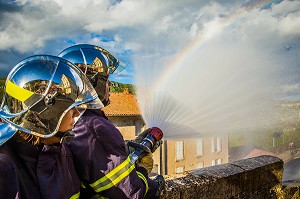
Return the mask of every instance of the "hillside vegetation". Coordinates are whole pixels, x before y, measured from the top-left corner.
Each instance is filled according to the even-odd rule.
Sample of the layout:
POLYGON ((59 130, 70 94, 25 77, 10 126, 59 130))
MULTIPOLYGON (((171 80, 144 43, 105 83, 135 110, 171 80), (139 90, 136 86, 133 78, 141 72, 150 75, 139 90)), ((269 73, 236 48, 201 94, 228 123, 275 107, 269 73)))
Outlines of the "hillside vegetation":
POLYGON ((128 90, 129 93, 134 95, 136 94, 136 90, 134 85, 130 84, 125 84, 117 82, 113 82, 112 80, 110 87, 110 92, 116 92, 120 93, 118 92, 124 92, 127 88, 128 90))
MULTIPOLYGON (((112 80, 110 87, 110 92, 123 92, 127 89, 129 93, 135 95, 135 89, 134 85, 130 84, 125 84, 117 82, 113 82, 112 80)), ((2 101, 4 86, 6 78, 0 78, 0 100, 2 101)))
POLYGON ((0 102, 1 104, 3 94, 4 86, 6 78, 0 78, 0 102))
MULTIPOLYGON (((286 112, 294 116, 288 118, 294 118, 288 121, 283 122, 282 124, 269 129, 265 129, 261 131, 251 132, 246 134, 242 132, 234 133, 229 133, 229 147, 234 147, 244 145, 251 143, 255 143, 255 147, 262 149, 268 149, 273 147, 274 143, 274 132, 280 132, 280 136, 276 137, 276 141, 275 145, 279 145, 287 143, 293 141, 299 140, 300 136, 300 119, 299 115, 300 109, 300 102, 296 104, 290 104, 287 106, 285 106, 286 112)), ((111 82, 110 88, 110 92, 114 93, 115 92, 123 92, 127 89, 130 94, 136 95, 136 91, 135 86, 131 84, 125 84, 117 82, 111 82)), ((0 78, 0 103, 2 102, 3 92, 4 90, 5 78, 0 78)))

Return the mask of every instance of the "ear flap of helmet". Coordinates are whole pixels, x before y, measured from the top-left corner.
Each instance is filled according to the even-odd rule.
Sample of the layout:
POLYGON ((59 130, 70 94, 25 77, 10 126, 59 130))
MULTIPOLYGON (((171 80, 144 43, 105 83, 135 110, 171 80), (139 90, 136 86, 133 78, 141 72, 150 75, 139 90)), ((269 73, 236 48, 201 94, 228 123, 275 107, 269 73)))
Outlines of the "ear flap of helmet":
POLYGON ((108 97, 109 93, 109 89, 107 88, 108 84, 109 80, 108 82, 108 77, 98 76, 97 79, 96 86, 95 84, 95 89, 97 93, 99 98, 103 104, 105 106, 106 106, 110 103, 109 96, 108 97))

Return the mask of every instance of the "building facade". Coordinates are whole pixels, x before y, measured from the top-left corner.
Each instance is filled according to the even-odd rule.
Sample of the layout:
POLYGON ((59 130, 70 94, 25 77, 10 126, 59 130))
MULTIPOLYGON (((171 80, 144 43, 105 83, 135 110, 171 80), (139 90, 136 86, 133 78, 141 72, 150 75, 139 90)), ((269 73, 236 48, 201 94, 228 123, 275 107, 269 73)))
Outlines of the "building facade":
MULTIPOLYGON (((221 136, 207 137, 199 137, 191 139, 164 140, 163 145, 153 154, 154 160, 154 167, 152 172, 165 175, 169 175, 195 169, 229 162, 228 161, 228 137, 226 134, 221 136)), ((110 99, 111 101, 110 105, 104 108, 103 109, 109 119, 121 132, 125 140, 130 140, 135 138, 140 133, 147 128, 144 122, 139 109, 137 101, 134 95, 128 93, 128 91, 121 93, 111 93, 110 99)))
POLYGON ((222 136, 208 137, 196 137, 192 139, 172 140, 166 140, 162 148, 164 148, 164 155, 162 163, 162 168, 161 173, 168 175, 176 173, 181 173, 187 171, 219 164, 228 163, 228 138, 227 134, 222 136))

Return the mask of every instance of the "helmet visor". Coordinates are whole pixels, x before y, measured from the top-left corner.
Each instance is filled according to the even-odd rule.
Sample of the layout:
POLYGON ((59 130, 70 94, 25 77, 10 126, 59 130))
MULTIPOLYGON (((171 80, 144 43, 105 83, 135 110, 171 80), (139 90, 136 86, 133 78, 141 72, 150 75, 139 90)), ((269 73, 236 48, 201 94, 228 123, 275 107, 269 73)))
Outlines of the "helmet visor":
POLYGON ((5 122, 10 124, 19 130, 42 137, 50 137, 57 133, 62 119, 69 110, 76 106, 80 106, 85 107, 85 103, 93 101, 93 105, 98 108, 104 107, 101 101, 97 98, 97 94, 83 73, 69 62, 61 58, 47 55, 40 55, 27 58, 15 66, 8 76, 6 82, 4 95, 1 107, 0 116, 5 122))

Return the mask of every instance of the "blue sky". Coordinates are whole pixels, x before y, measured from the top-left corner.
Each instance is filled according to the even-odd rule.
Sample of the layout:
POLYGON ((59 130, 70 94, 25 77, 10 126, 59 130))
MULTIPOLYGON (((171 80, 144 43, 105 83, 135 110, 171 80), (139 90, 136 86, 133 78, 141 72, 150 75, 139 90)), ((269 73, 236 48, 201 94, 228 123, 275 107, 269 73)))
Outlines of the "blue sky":
MULTIPOLYGON (((299 56, 300 26, 300 1, 285 1, 275 0, 271 1, 251 0, 185 0, 168 0, 164 1, 156 0, 60 0, 16 0, 12 1, 0 0, 0 76, 6 76, 11 68, 24 58, 36 54, 47 54, 56 55, 64 49, 74 44, 87 43, 101 46, 109 51, 127 65, 126 70, 119 74, 112 76, 112 80, 125 83, 136 83, 136 68, 144 66, 151 67, 151 62, 156 64, 160 61, 171 59, 178 54, 186 47, 203 35, 210 35, 219 25, 218 21, 229 19, 234 15, 238 9, 245 9, 245 15, 237 17, 229 23, 226 40, 240 38, 241 41, 246 40, 254 45, 265 46, 271 47, 281 53, 290 53, 294 58, 299 56), (254 3, 258 6, 251 7, 254 3)), ((162 63, 160 67, 165 67, 162 63)))

